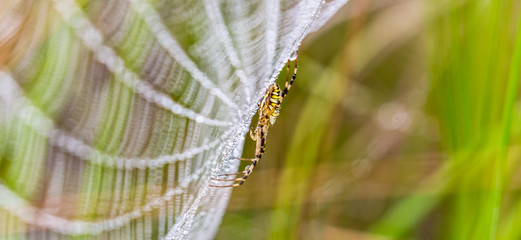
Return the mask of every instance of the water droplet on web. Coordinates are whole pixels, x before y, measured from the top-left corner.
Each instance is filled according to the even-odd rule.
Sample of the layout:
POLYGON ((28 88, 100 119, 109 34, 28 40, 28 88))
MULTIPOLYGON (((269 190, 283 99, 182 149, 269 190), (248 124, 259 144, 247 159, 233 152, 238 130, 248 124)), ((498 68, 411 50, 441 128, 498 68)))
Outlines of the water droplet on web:
POLYGON ((297 59, 298 53, 296 50, 294 53, 293 51, 293 53, 289 59, 291 61, 295 61, 297 59))

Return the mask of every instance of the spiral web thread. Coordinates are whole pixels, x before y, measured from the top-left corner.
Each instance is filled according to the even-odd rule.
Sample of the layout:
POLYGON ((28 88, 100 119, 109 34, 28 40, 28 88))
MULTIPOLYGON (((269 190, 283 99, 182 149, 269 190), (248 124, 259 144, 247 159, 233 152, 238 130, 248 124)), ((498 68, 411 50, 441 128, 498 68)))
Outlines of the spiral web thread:
POLYGON ((319 1, 313 0, 292 1, 214 0, 191 1, 141 0, 85 1, 61 0, 15 1, 7 0, 9 13, 0 15, 0 44, 13 36, 19 37, 0 76, 0 239, 14 238, 23 239, 63 238, 69 236, 106 239, 210 239, 215 235, 232 190, 207 187, 211 176, 236 169, 238 162, 229 160, 231 156, 240 156, 245 133, 257 107, 256 103, 307 34, 321 26, 346 0, 319 1))

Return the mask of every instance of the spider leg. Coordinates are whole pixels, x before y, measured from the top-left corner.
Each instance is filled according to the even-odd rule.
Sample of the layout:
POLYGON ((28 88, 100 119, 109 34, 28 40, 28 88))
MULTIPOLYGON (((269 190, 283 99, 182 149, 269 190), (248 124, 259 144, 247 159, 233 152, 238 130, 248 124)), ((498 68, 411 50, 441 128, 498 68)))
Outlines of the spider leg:
POLYGON ((231 179, 221 179, 211 178, 211 180, 218 181, 239 181, 243 180, 242 176, 241 178, 231 179))
POLYGON ((286 70, 286 78, 285 87, 287 87, 289 78, 290 66, 290 62, 288 59, 286 70))
POLYGON ((243 184, 245 182, 241 182, 236 184, 230 185, 221 186, 215 185, 209 185, 209 187, 216 187, 220 188, 231 187, 237 187, 243 184))
POLYGON ((250 127, 250 136, 252 139, 252 140, 256 141, 256 139, 255 135, 257 132, 257 130, 253 131, 253 129, 254 128, 250 127))
POLYGON ((243 158, 233 157, 233 159, 244 161, 253 161, 256 159, 254 158, 243 158))
POLYGON ((224 174, 220 174, 216 176, 231 176, 241 174, 245 174, 248 172, 246 171, 242 171, 240 172, 232 173, 224 174))
POLYGON ((264 119, 260 121, 259 120, 259 125, 265 125, 269 123, 269 118, 266 118, 264 119))
POLYGON ((236 187, 242 185, 246 180, 246 179, 249 175, 249 173, 247 173, 242 177, 234 179, 221 179, 211 178, 211 180, 218 181, 228 181, 237 182, 237 181, 239 182, 231 185, 220 186, 218 185, 208 185, 211 187, 236 187))
POLYGON ((223 179, 211 178, 211 180, 220 181, 230 181, 234 182, 239 181, 239 182, 232 185, 221 186, 213 185, 208 185, 211 187, 236 187, 241 185, 245 182, 248 177, 253 171, 258 162, 258 159, 256 158, 250 161, 252 161, 252 164, 246 167, 245 171, 235 173, 227 174, 221 174, 217 176, 231 176, 239 174, 244 174, 242 177, 233 179, 223 179))
POLYGON ((247 175, 242 176, 244 177, 233 179, 228 180, 222 179, 213 179, 211 180, 222 181, 238 181, 240 182, 230 185, 221 186, 215 185, 208 185, 211 187, 236 187, 242 185, 246 180, 249 174, 247 175))
MULTIPOLYGON (((283 99, 286 96, 290 89, 295 79, 296 79, 298 67, 298 56, 295 60, 294 72, 290 80, 289 78, 289 74, 290 66, 289 62, 288 62, 286 78, 285 87, 285 89, 283 90, 281 98, 283 99)), ((298 50, 297 53, 298 55, 298 50)))

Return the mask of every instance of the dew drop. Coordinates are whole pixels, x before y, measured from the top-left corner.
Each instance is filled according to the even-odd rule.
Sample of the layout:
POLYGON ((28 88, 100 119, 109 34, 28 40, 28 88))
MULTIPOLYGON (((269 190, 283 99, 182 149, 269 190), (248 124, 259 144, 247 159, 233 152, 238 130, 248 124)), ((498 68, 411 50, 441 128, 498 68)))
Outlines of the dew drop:
POLYGON ((297 51, 293 52, 293 53, 289 59, 291 61, 295 61, 296 60, 298 56, 298 52, 297 51))

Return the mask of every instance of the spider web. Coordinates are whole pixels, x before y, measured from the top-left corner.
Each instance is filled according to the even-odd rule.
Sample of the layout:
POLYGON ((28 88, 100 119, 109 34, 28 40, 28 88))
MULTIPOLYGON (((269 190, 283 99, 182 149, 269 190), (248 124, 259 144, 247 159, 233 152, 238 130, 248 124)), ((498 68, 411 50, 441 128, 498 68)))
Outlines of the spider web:
POLYGON ((106 239, 151 238, 182 239, 210 239, 215 235, 232 189, 208 188, 211 175, 237 170, 238 164, 229 157, 241 155, 244 136, 257 107, 256 103, 307 34, 321 26, 346 0, 257 1, 237 0, 166 1, 124 0, 102 1, 42 0, 38 1, 7 1, 9 14, 0 15, 0 46, 11 38, 18 38, 0 75, 0 238, 36 239, 75 236, 106 239))

